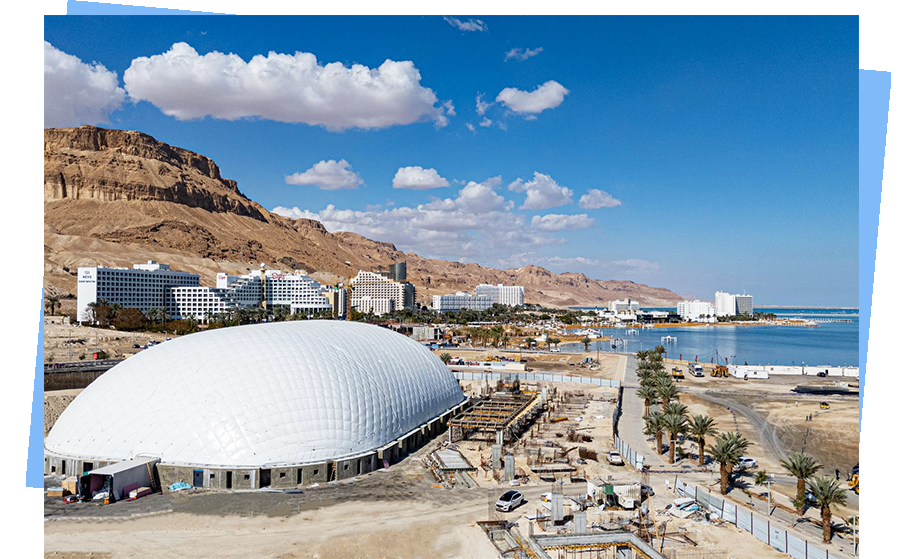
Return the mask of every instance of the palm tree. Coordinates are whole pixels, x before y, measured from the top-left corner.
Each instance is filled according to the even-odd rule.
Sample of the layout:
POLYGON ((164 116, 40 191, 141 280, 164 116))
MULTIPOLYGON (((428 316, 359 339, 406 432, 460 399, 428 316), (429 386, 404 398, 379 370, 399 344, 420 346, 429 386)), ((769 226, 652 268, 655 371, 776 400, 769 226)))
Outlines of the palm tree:
POLYGON ((720 464, 720 490, 723 495, 727 493, 728 488, 731 483, 731 476, 734 466, 740 457, 752 443, 745 439, 740 433, 728 432, 717 437, 714 445, 709 451, 710 456, 720 464))
POLYGON ((442 353, 440 356, 441 361, 445 364, 448 364, 449 362, 452 358, 451 354, 447 353, 442 353))
POLYGON ((705 450, 706 436, 714 436, 719 433, 716 428, 714 419, 706 415, 697 414, 689 418, 689 434, 698 442, 698 465, 705 465, 705 450))
POLYGON ((535 338, 531 337, 526 337, 524 340, 528 347, 528 349, 531 349, 536 343, 536 342, 535 338))
POLYGON ((687 416, 688 407, 684 404, 676 400, 672 400, 664 407, 663 413, 671 413, 676 415, 687 416))
POLYGON ((669 379, 666 382, 657 384, 657 396, 664 408, 673 400, 678 398, 679 388, 669 379))
POLYGON ((658 412, 653 412, 643 420, 646 422, 643 431, 645 435, 655 437, 657 445, 657 453, 662 455, 662 437, 665 431, 665 428, 661 421, 662 415, 658 412))
POLYGON ((651 405, 653 404, 657 396, 656 389, 652 385, 646 384, 642 384, 637 391, 637 397, 644 400, 644 418, 648 417, 651 405))
POLYGON ((832 533, 831 518, 832 520, 832 506, 839 505, 847 505, 847 500, 846 491, 840 487, 838 480, 830 478, 815 477, 810 482, 809 489, 811 493, 816 500, 821 513, 823 533, 823 541, 827 543, 831 541, 832 533))
POLYGON ((589 346, 591 342, 591 340, 588 336, 584 336, 586 337, 582 338, 581 342, 584 346, 584 350, 586 353, 589 349, 589 346))
POLYGON ((806 480, 816 474, 823 466, 818 463, 810 456, 801 452, 795 452, 790 454, 786 460, 781 460, 781 466, 787 470, 790 474, 797 478, 797 490, 795 504, 797 508, 798 514, 802 514, 803 509, 806 501, 806 480))
POLYGON ((666 431, 668 431, 670 440, 669 451, 669 463, 673 465, 675 458, 675 450, 678 435, 684 432, 686 428, 687 422, 686 418, 680 414, 667 412, 662 415, 660 420, 666 431))
POLYGON ((50 315, 54 315, 56 308, 60 307, 60 302, 58 296, 51 295, 46 298, 45 307, 49 309, 50 315))

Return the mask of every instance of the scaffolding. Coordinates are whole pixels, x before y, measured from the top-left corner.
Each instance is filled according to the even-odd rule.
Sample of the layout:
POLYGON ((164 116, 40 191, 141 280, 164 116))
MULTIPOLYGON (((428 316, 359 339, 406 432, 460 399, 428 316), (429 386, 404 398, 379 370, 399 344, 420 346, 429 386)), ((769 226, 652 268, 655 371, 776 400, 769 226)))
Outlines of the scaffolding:
POLYGON ((472 407, 452 419, 449 424, 450 441, 471 440, 481 440, 501 444, 519 434, 541 410, 541 398, 536 394, 504 394, 496 393, 478 402, 472 407))

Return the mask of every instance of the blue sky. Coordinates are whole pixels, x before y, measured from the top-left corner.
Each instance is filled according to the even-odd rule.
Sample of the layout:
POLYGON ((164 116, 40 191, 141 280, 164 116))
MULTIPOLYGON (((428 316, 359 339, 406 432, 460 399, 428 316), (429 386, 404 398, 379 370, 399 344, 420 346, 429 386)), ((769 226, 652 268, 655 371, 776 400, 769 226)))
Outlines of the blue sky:
POLYGON ((271 210, 320 219, 329 228, 355 231, 421 255, 505 267, 534 263, 556 271, 577 271, 599 279, 630 279, 710 300, 717 289, 754 293, 757 304, 857 305, 858 287, 858 23, 857 17, 695 18, 433 17, 66 17, 45 19, 45 125, 91 124, 144 131, 160 140, 211 156, 244 193, 271 210), (316 78, 295 76, 308 58, 269 57, 264 68, 244 63, 270 53, 312 53, 316 78), (352 65, 383 89, 343 87, 352 65), (427 190, 402 189, 410 177, 424 180, 427 190), (212 52, 238 55, 224 65, 212 52), (475 103, 479 95, 489 106, 480 114, 475 103), (381 66, 388 60, 409 64, 381 66))

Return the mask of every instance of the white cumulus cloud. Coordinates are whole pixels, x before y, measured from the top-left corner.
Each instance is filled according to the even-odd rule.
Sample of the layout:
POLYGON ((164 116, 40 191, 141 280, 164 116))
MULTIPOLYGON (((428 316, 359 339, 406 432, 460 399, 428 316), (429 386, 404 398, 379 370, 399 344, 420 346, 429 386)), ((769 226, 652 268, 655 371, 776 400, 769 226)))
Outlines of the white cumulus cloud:
POLYGON ((585 214, 570 215, 558 214, 549 214, 542 216, 533 216, 531 223, 531 227, 538 230, 553 232, 564 230, 583 229, 590 228, 594 223, 594 219, 585 214))
POLYGON ((285 183, 296 185, 313 185, 322 190, 356 189, 364 181, 352 170, 350 164, 344 159, 339 161, 333 160, 323 160, 317 163, 303 173, 297 172, 285 177, 285 183))
POLYGON ((565 240, 530 228, 523 216, 514 211, 513 204, 495 191, 501 182, 499 176, 481 182, 469 181, 454 196, 414 206, 400 206, 384 209, 368 208, 364 211, 339 209, 331 204, 317 212, 295 207, 276 206, 272 211, 285 216, 317 219, 330 231, 349 231, 380 241, 391 242, 403 250, 412 251, 430 257, 458 260, 469 260, 478 256, 482 260, 494 260, 497 255, 561 244, 565 240))
POLYGON ((534 49, 526 48, 514 48, 506 52, 504 60, 507 61, 514 59, 521 61, 527 60, 527 59, 538 55, 544 50, 542 46, 534 49))
POLYGON ((237 55, 213 51, 201 56, 190 44, 181 42, 172 45, 169 51, 148 57, 136 57, 124 74, 125 89, 134 101, 149 101, 167 115, 183 120, 210 117, 229 120, 254 117, 289 123, 303 123, 338 131, 350 128, 373 129, 430 120, 438 127, 447 125, 447 114, 453 114, 452 105, 440 104, 434 92, 422 86, 420 73, 411 61, 386 60, 376 69, 358 63, 348 67, 339 62, 321 64, 313 54, 305 53, 256 55, 248 62, 237 55))
POLYGON ((452 26, 464 31, 478 31, 480 32, 487 31, 487 25, 482 20, 471 18, 467 21, 463 21, 455 17, 445 16, 444 20, 452 26))
POLYGON ((525 181, 520 178, 509 185, 509 189, 515 192, 526 192, 526 200, 520 207, 527 210, 539 210, 564 205, 572 202, 573 190, 558 184, 551 176, 536 172, 532 181, 525 181))
POLYGON ((622 202, 603 190, 595 189, 590 189, 587 194, 582 195, 579 201, 579 206, 585 209, 594 209, 609 208, 619 206, 622 202))
POLYGON ((305 209, 301 209, 297 207, 289 208, 281 206, 276 206, 271 211, 276 214, 295 219, 308 219, 317 221, 321 221, 319 214, 305 209))
POLYGON ((444 178, 440 176, 436 170, 432 168, 426 169, 420 166, 406 166, 398 169, 393 179, 393 188, 398 189, 425 190, 448 187, 450 186, 448 181, 444 178))
POLYGON ((496 101, 503 104, 515 113, 530 115, 540 113, 545 110, 554 108, 560 105, 569 91, 555 80, 549 80, 529 93, 515 88, 505 88, 496 96, 496 101))
POLYGON ((119 87, 117 74, 96 63, 87 64, 77 57, 63 52, 45 40, 44 47, 44 127, 75 126, 86 124, 108 123, 108 115, 120 107, 125 98, 125 91, 119 87))
POLYGON ((476 111, 478 114, 483 116, 488 109, 494 104, 490 103, 483 100, 483 94, 478 92, 476 99, 476 111))

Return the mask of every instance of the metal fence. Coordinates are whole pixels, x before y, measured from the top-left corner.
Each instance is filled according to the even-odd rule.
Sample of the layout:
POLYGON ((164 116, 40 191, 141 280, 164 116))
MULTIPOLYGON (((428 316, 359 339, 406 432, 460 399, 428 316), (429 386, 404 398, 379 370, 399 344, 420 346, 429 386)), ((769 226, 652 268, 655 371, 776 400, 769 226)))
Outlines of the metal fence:
POLYGON ((735 525, 740 529, 748 532, 764 543, 796 559, 844 559, 843 555, 823 549, 803 538, 789 532, 777 525, 769 522, 766 515, 755 514, 751 511, 701 489, 685 484, 680 480, 676 480, 675 490, 683 496, 695 499, 699 505, 712 512, 716 513, 724 520, 735 525))
POLYGON ((615 446, 625 460, 639 471, 643 469, 644 456, 636 452, 616 434, 615 439, 615 446))
POLYGON ((579 383, 607 387, 620 387, 620 380, 547 373, 511 372, 482 372, 454 371, 453 374, 456 379, 478 381, 486 380, 491 381, 518 379, 520 381, 555 382, 553 383, 566 382, 579 383))

